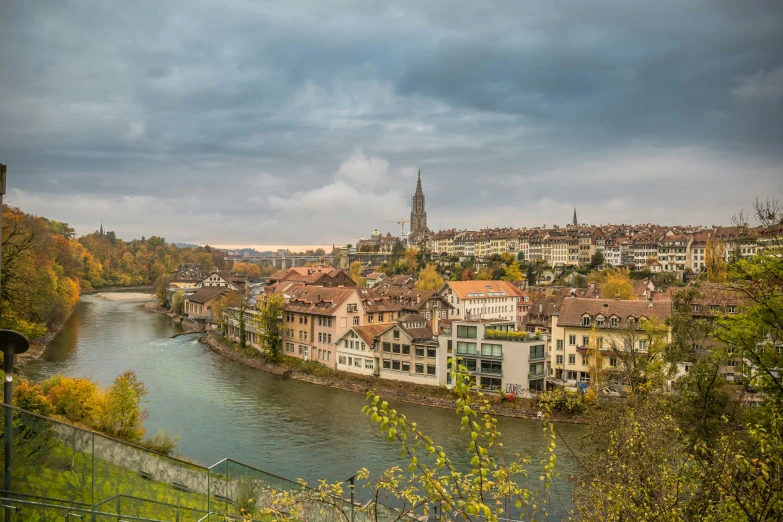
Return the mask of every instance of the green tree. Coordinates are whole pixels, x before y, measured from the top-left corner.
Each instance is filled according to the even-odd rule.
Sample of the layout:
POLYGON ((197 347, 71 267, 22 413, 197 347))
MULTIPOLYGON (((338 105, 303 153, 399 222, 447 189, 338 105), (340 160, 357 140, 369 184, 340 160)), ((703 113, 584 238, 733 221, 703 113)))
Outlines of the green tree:
POLYGON ((285 297, 281 294, 271 294, 259 301, 256 306, 258 312, 256 316, 256 321, 255 325, 260 337, 261 343, 263 348, 272 359, 278 359, 281 354, 281 337, 284 330, 282 323, 282 315, 285 304, 285 297))
POLYGON ((520 250, 517 255, 517 260, 521 262, 525 260, 525 254, 523 250, 520 250))
POLYGON ((349 268, 350 274, 351 279, 355 281, 359 287, 366 287, 366 279, 361 274, 362 267, 359 260, 352 262, 349 268))
POLYGON ((592 268, 602 265, 605 261, 603 254, 601 252, 597 252, 591 257, 590 266, 592 268))
POLYGON ((170 283, 170 276, 166 274, 160 274, 156 279, 154 285, 154 291, 155 297, 158 302, 161 306, 165 306, 168 302, 168 291, 170 283))
POLYGON ((172 299, 171 310, 174 314, 181 315, 184 310, 184 291, 178 291, 174 293, 172 299))

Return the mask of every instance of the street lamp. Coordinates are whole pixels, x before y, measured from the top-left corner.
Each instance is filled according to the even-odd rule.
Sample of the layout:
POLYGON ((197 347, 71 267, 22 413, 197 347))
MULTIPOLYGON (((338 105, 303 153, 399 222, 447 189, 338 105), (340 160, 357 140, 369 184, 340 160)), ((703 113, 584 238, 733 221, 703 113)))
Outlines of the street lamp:
MULTIPOLYGON (((13 411, 11 408, 12 403, 14 359, 16 354, 20 354, 26 352, 29 348, 29 342, 24 335, 12 330, 0 329, 0 348, 2 348, 4 358, 3 363, 3 369, 5 373, 4 389, 5 419, 4 437, 5 447, 5 464, 4 487, 7 495, 11 490, 11 479, 13 444, 13 411)), ((9 520, 8 515, 5 520, 9 520)))
POLYGON ((359 473, 355 473, 355 474, 344 481, 345 482, 349 482, 350 484, 349 488, 350 488, 351 497, 350 501, 351 503, 351 522, 354 522, 355 514, 355 503, 354 499, 355 485, 355 480, 358 474, 359 473))

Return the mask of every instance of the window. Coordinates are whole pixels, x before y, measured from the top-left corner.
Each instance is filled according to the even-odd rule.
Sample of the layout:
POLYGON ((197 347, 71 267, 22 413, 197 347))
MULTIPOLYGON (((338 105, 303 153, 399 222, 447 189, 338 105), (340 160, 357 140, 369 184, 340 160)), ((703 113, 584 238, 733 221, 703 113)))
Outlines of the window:
POLYGON ((400 338, 400 334, 399 330, 395 329, 393 332, 393 337, 394 339, 398 339, 400 338))
POLYGON ((618 328, 619 326, 619 318, 617 317, 611 317, 610 320, 610 327, 613 328, 618 328))
POLYGON ((543 376, 545 372, 545 362, 540 362, 538 363, 531 363, 529 370, 529 377, 543 376))
POLYGON ((640 340, 639 343, 639 350, 644 351, 646 350, 647 341, 645 340, 640 340))
POLYGON ((477 348, 476 343, 459 341, 457 343, 457 354, 477 355, 477 348))
POLYGON ((583 336, 582 339, 582 346, 589 346, 590 342, 590 340, 589 336, 583 336))
POLYGON ((589 327, 591 323, 591 318, 588 316, 583 316, 582 319, 581 325, 584 327, 589 327))
POLYGON ((392 369, 395 370, 400 370, 400 361, 395 361, 397 360, 393 361, 392 362, 392 369))
POLYGON ((502 363, 497 361, 493 361, 491 360, 487 361, 481 360, 481 373, 486 373, 498 375, 502 375, 502 363))
POLYGON ((557 355, 556 358, 556 364, 563 364, 563 355, 557 355))
POLYGON ((458 325, 457 330, 457 337, 463 338, 476 339, 477 337, 477 327, 475 326, 458 325))
POLYGON ((383 351, 386 352, 391 352, 391 343, 385 342, 383 344, 383 351))
POLYGON ((319 316, 318 319, 318 324, 319 326, 323 326, 322 321, 322 317, 319 316))
POLYGON ((616 367, 616 358, 612 357, 609 360, 609 366, 612 367, 616 367))
POLYGON ((353 325, 355 326, 359 326, 360 320, 359 316, 355 316, 353 319, 353 325))
POLYGON ((701 304, 691 304, 690 307, 692 312, 701 312, 701 308, 702 310, 701 304))
POLYGON ((463 361, 462 362, 462 366, 463 365, 471 372, 475 372, 477 368, 477 364, 475 359, 467 359, 463 361))
POLYGON ((368 316, 368 323, 370 323, 374 322, 374 315, 371 313, 369 313, 368 316))
POLYGON ((449 353, 449 354, 453 353, 452 342, 452 340, 447 340, 447 353, 449 353))
POLYGON ((427 375, 436 375, 436 367, 433 365, 427 365, 427 375))
POLYGON ((736 314, 737 312, 737 307, 732 305, 728 306, 726 306, 726 312, 730 314, 736 314))
POLYGON ((569 354, 568 357, 569 364, 575 364, 575 354, 569 354))
POLYGON ((416 364, 415 367, 415 373, 419 374, 423 374, 424 372, 424 365, 422 364, 416 364))
POLYGON ((596 318, 596 326, 600 328, 604 327, 604 318, 600 316, 596 318))
POLYGON ((556 349, 559 350, 563 350, 564 346, 564 342, 562 339, 558 339, 556 342, 556 349))
POLYGON ((373 363, 372 359, 365 359, 365 369, 373 369, 373 363))
POLYGON ((434 348, 428 348, 427 351, 427 357, 430 358, 435 358, 436 356, 436 349, 434 348))
POLYGON ((389 360, 384 360, 383 363, 383 368, 386 369, 390 369, 391 367, 391 361, 389 360))
POLYGON ((529 357, 531 360, 543 358, 545 357, 545 345, 536 345, 530 346, 530 355, 529 357))
POLYGON ((403 372, 409 372, 410 370, 410 363, 406 362, 402 362, 401 364, 401 368, 403 372))
POLYGON ((415 355, 418 357, 424 357, 424 348, 420 347, 416 347, 415 350, 415 355))
POLYGON ((409 355, 410 353, 410 345, 402 345, 402 354, 405 355, 409 355))
POLYGON ((502 345, 498 344, 491 344, 481 343, 481 355, 484 356, 498 357, 502 357, 502 345))
POLYGON ((346 357, 344 356, 339 356, 339 364, 344 365, 346 362, 346 357))
POLYGON ((358 358, 358 357, 354 359, 354 366, 356 367, 360 367, 361 365, 361 358, 358 358))
POLYGON ((576 335, 569 335, 569 345, 572 346, 576 345, 576 335))
POLYGON ((318 337, 318 341, 321 342, 322 342, 322 333, 319 332, 318 337))
POLYGON ((501 386, 501 379, 498 378, 482 377, 480 381, 480 388, 488 390, 500 390, 501 386))
POLYGON ((583 366, 587 366, 588 362, 588 359, 586 355, 582 355, 582 364, 583 366))
POLYGON ((332 336, 331 334, 327 334, 326 337, 327 342, 330 344, 331 344, 332 340, 332 336))
POLYGON ((398 354, 401 353, 401 349, 400 344, 395 343, 393 344, 392 345, 392 353, 398 354))

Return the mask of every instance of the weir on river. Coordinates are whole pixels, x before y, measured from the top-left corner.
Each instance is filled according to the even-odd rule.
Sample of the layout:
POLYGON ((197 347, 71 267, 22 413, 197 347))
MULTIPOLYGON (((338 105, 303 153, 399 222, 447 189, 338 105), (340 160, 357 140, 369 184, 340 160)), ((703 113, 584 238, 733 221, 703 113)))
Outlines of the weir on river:
MULTIPOLYGON (((292 479, 302 478, 311 483, 323 478, 333 482, 345 480, 363 466, 375 473, 399 463, 399 447, 388 444, 377 428, 360 410, 365 403, 364 395, 292 380, 254 370, 223 359, 209 350, 192 335, 168 338, 183 330, 166 316, 145 311, 140 301, 114 302, 95 296, 83 296, 74 313, 40 359, 29 363, 25 371, 32 380, 38 381, 57 374, 90 378, 107 387, 118 374, 133 369, 149 390, 145 407, 149 414, 145 425, 150 436, 161 430, 180 436, 179 453, 207 466, 224 458, 231 458, 274 474, 292 479)), ((453 411, 398 402, 395 407, 413 420, 441 446, 455 463, 467 466, 467 437, 459 431, 459 419, 453 411)), ((529 486, 538 489, 539 461, 544 455, 548 439, 542 432, 542 423, 532 420, 500 418, 499 425, 508 454, 518 453, 532 457, 529 486)), ((557 427, 570 445, 578 447, 582 426, 564 424, 557 427)), ((573 472, 576 466, 567 458, 559 458, 558 467, 563 476, 573 472)), ((570 488, 562 480, 559 487, 564 496, 570 488)))

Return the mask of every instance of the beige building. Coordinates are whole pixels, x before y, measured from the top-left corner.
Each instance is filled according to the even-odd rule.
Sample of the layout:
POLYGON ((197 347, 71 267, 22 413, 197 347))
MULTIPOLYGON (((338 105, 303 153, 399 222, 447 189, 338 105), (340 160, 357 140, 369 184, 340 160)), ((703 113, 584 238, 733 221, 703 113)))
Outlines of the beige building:
POLYGON ((652 341, 644 330, 645 322, 654 320, 662 325, 671 314, 672 301, 628 300, 614 300, 583 298, 565 298, 559 313, 552 315, 552 321, 549 377, 557 382, 573 384, 577 382, 591 382, 598 373, 604 382, 617 382, 622 371, 623 360, 628 357, 645 356, 652 341), (597 354, 597 360, 590 361, 590 351, 597 354))
POLYGON ((332 288, 309 286, 299 286, 291 290, 283 310, 282 354, 309 360, 314 360, 332 368, 336 368, 336 359, 333 342, 349 328, 363 324, 363 311, 361 307, 361 300, 355 288, 332 288))

